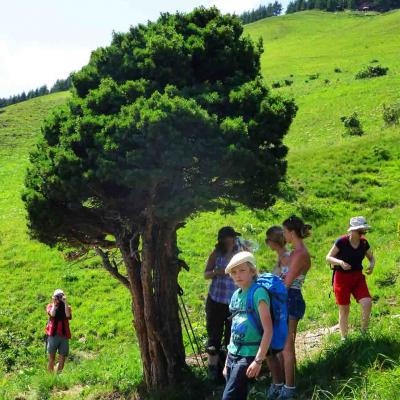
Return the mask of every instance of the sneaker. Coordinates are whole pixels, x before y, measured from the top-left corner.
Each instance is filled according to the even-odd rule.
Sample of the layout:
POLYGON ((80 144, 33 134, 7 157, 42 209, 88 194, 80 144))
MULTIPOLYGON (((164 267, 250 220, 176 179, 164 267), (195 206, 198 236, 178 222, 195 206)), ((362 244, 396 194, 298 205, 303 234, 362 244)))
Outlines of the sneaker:
POLYGON ((289 388, 284 385, 280 392, 279 396, 278 396, 277 400, 287 400, 294 399, 296 393, 295 388, 289 388))
POLYGON ((266 396, 267 400, 277 400, 283 387, 283 385, 277 385, 272 383, 269 388, 266 392, 266 396))

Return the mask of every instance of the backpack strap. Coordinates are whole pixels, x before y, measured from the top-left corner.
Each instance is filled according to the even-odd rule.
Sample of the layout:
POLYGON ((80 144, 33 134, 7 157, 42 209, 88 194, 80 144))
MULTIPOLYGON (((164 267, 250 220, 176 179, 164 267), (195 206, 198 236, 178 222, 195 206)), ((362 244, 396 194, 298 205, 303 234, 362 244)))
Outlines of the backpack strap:
POLYGON ((248 319, 253 327, 258 331, 261 336, 263 335, 263 329, 261 321, 259 317, 255 308, 254 301, 254 296, 255 292, 258 288, 262 288, 264 287, 256 283, 254 283, 250 288, 248 292, 246 304, 246 308, 248 319))

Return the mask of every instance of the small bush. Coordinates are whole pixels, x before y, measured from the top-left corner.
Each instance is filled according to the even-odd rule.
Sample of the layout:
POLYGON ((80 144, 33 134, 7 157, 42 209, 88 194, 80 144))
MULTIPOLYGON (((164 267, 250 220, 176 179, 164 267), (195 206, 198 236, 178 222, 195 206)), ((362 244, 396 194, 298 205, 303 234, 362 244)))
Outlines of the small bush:
POLYGON ((309 75, 308 79, 310 80, 314 80, 318 79, 320 75, 319 73, 317 73, 309 75))
POLYGON ((337 66, 334 70, 335 73, 340 73, 343 71, 339 68, 337 66))
POLYGON ((395 103, 388 106, 384 104, 383 105, 383 119, 385 123, 387 126, 398 125, 400 121, 400 103, 395 103))
POLYGON ((324 82, 325 84, 329 84, 330 82, 330 80, 329 79, 325 79, 324 82))
POLYGON ((359 120, 358 115, 355 111, 354 113, 349 116, 343 116, 340 118, 344 125, 346 129, 346 134, 350 135, 351 136, 361 136, 365 133, 364 132, 362 128, 361 123, 359 120))
POLYGON ((378 63, 379 61, 380 60, 374 59, 369 62, 371 63, 378 63))
POLYGON ((377 77, 386 75, 389 69, 390 68, 379 66, 381 65, 376 65, 378 66, 368 66, 357 73, 355 77, 357 79, 365 79, 377 77))
POLYGON ((284 82, 285 86, 291 86, 293 84, 293 80, 287 79, 285 79, 284 82))
POLYGON ((387 161, 391 159, 391 155, 389 151, 385 148, 377 146, 374 146, 373 149, 373 154, 375 158, 379 161, 387 161))
POLYGON ((282 86, 280 81, 275 81, 277 82, 273 82, 271 86, 273 87, 271 88, 280 88, 282 86))

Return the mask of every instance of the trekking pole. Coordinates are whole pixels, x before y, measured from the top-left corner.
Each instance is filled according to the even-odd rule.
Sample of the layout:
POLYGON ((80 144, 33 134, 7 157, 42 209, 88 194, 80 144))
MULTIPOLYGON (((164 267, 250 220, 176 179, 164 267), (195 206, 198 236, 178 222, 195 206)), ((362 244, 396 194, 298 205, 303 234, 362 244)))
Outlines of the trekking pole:
MULTIPOLYGON (((193 328, 185 303, 184 303, 182 295, 180 295, 180 298, 182 303, 183 309, 185 313, 190 329, 192 333, 193 337, 197 350, 199 357, 200 357, 203 368, 206 368, 206 366, 203 359, 201 355, 202 354, 198 340, 193 328)), ((183 295, 183 291, 182 289, 182 293, 183 295)))
POLYGON ((178 303, 179 308, 181 315, 181 317, 184 322, 185 328, 187 333, 197 362, 201 368, 200 362, 199 362, 197 357, 199 357, 201 361, 203 368, 206 368, 204 361, 201 355, 201 352, 198 340, 193 328, 186 306, 183 299, 183 295, 184 293, 182 288, 178 284, 178 295, 180 299, 181 304, 178 303), (195 348, 193 343, 195 343, 197 350, 197 354, 195 348), (187 319, 187 324, 186 322, 187 319), (191 332, 191 337, 190 335, 191 332))
POLYGON ((181 317, 181 319, 184 325, 189 341, 195 358, 197 363, 198 367, 201 368, 200 361, 199 363, 198 357, 196 353, 192 339, 190 335, 189 330, 184 317, 181 306, 178 301, 178 304, 179 310, 181 317))

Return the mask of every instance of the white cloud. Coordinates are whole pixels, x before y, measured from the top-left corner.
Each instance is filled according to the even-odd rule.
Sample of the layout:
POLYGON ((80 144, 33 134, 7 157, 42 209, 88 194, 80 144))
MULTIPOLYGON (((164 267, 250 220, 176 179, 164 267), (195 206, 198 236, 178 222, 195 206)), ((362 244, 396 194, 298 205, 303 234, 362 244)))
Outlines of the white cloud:
POLYGON ((37 42, 16 44, 0 38, 0 97, 6 97, 36 88, 45 84, 50 88, 57 79, 64 79, 74 70, 78 70, 89 61, 90 54, 90 49, 82 47, 73 47, 66 45, 61 46, 45 45, 37 42))

